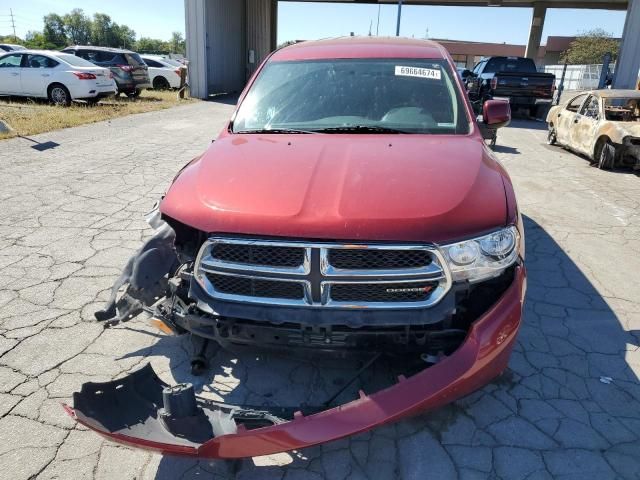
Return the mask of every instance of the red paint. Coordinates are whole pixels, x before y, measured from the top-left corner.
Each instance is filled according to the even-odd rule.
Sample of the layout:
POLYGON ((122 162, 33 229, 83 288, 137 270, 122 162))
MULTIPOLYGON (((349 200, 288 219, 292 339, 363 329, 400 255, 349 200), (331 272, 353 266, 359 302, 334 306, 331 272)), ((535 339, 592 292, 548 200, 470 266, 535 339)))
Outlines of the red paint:
POLYGON ((505 126, 511 121, 511 111, 509 102, 504 100, 486 100, 483 105, 483 119, 486 124, 495 127, 500 127, 505 126))
POLYGON ((451 402, 481 387, 498 375, 506 368, 521 320, 522 308, 526 286, 525 271, 523 267, 518 267, 515 281, 496 304, 474 323, 463 345, 454 353, 437 364, 386 389, 343 405, 308 417, 300 416, 284 424, 252 430, 248 430, 215 438, 196 448, 164 444, 126 436, 110 434, 97 425, 84 423, 88 427, 116 442, 173 455, 195 456, 205 458, 238 458, 264 455, 303 448, 339 439, 421 412, 434 409, 451 402))
MULTIPOLYGON (((332 135, 232 134, 226 128, 203 155, 184 168, 159 206, 163 214, 205 232, 336 240, 348 240, 440 242, 451 241, 493 230, 507 224, 516 199, 508 188, 506 199, 504 184, 509 178, 485 146, 469 105, 465 102, 467 116, 473 127, 469 135, 332 135)), ((325 58, 444 58, 455 69, 446 51, 436 43, 411 39, 346 38, 302 43, 276 52, 264 62, 325 58)), ((252 83, 252 79, 240 98, 241 103, 252 83)), ((463 91, 458 76, 454 74, 459 90, 463 91)))
POLYGON ((437 242, 465 237, 504 226, 507 214, 502 171, 487 151, 481 138, 474 136, 434 135, 242 135, 224 133, 199 160, 184 169, 161 203, 161 212, 201 231, 304 238, 387 240, 437 242))
MULTIPOLYGON (((164 214, 205 232, 323 239, 445 242, 475 236, 518 221, 517 208, 511 181, 485 145, 467 99, 465 112, 472 126, 470 135, 328 135, 236 135, 225 129, 205 153, 182 170, 159 207, 164 214)), ((518 266, 515 281, 496 304, 472 325, 465 342, 450 357, 410 378, 400 378, 398 384, 369 396, 363 394, 353 402, 307 417, 300 415, 284 424, 222 436, 205 443, 198 449, 107 433, 99 424, 84 424, 114 441, 170 454, 216 458, 236 458, 269 454, 302 448, 342 438, 426 410, 437 408, 480 388, 505 369, 520 325, 525 288, 525 270, 518 266)), ((276 52, 264 62, 328 58, 445 58, 454 72, 452 60, 440 45, 417 40, 373 38, 307 42, 276 52)), ((486 119, 500 123, 508 120, 507 106, 487 102, 486 119)), ((459 77, 455 75, 458 90, 463 91, 459 77)), ((244 98, 253 78, 239 99, 244 98)))

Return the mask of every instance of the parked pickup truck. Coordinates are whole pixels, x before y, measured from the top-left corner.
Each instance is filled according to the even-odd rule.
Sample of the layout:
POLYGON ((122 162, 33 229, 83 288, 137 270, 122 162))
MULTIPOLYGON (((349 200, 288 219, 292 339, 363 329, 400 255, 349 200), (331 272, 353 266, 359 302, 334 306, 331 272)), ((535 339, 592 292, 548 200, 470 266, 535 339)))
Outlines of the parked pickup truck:
POLYGON ((555 87, 555 78, 553 74, 537 72, 534 61, 528 58, 518 57, 490 57, 482 60, 470 71, 463 72, 462 75, 466 85, 470 100, 477 106, 476 111, 480 113, 482 104, 489 99, 508 99, 513 109, 520 108, 528 108, 531 116, 536 116, 538 104, 549 104, 552 100, 555 87))
MULTIPOLYGON (((127 321, 147 309, 161 330, 188 335, 194 343, 193 373, 203 373, 206 341, 223 347, 318 355, 364 361, 361 373, 382 354, 395 356, 417 368, 401 368, 382 390, 354 393, 347 405, 334 402, 341 390, 329 396, 319 390, 303 405, 283 405, 268 401, 256 406, 226 404, 195 396, 192 385, 167 386, 148 367, 108 383, 86 383, 67 409, 80 423, 116 441, 166 453, 196 457, 237 458, 271 454, 331 441, 450 402, 478 389, 505 370, 520 325, 525 289, 523 226, 510 178, 484 141, 449 54, 437 43, 414 39, 349 37, 301 43, 275 51, 260 67, 241 96, 236 111, 213 144, 178 173, 149 221, 158 231, 128 263, 105 309, 96 313, 97 319, 110 324, 127 321)), ((510 122, 509 103, 489 100, 484 104, 483 121, 494 128, 510 122)))

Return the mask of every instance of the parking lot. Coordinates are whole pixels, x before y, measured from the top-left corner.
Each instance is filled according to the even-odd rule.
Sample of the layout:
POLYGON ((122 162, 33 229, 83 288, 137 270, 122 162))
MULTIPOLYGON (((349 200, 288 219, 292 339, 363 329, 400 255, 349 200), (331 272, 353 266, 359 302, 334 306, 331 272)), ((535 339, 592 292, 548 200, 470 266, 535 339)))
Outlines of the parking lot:
MULTIPOLYGON (((528 295, 524 324, 507 372, 482 390, 444 408, 341 441, 302 451, 234 462, 214 462, 164 457, 112 444, 75 425, 60 406, 86 381, 107 381, 150 362, 167 382, 191 381, 207 395, 233 402, 288 404, 325 398, 357 367, 346 362, 218 352, 211 372, 201 379, 190 376, 188 340, 164 335, 141 319, 107 330, 92 319, 122 266, 150 231, 142 219, 182 165, 208 146, 234 108, 222 103, 200 102, 184 106, 35 136, 31 140, 59 144, 43 152, 32 148, 34 141, 18 138, 0 142, 0 378, 0 471, 5 478, 189 479, 194 478, 290 479, 599 478, 637 478, 640 473, 640 203, 640 178, 630 173, 593 169, 585 159, 545 144, 546 124, 518 119, 499 133, 496 151, 513 179, 526 225, 528 295)), ((382 365, 363 375, 362 385, 375 385, 386 372, 382 365)), ((356 394, 358 385, 342 399, 356 394)))

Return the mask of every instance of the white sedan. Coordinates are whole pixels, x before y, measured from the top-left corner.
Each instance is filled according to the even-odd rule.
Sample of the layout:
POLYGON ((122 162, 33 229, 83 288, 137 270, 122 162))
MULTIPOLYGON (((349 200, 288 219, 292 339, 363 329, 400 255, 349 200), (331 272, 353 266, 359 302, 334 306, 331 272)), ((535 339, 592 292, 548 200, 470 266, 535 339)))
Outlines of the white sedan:
POLYGON ((55 104, 68 106, 72 100, 85 100, 93 104, 102 98, 113 95, 117 92, 117 86, 109 69, 99 67, 81 58, 72 55, 54 51, 23 50, 4 54, 0 56, 0 95, 23 96, 41 98, 47 98, 55 104))
POLYGON ((142 58, 147 65, 150 79, 154 89, 158 89, 181 88, 181 72, 185 67, 176 61, 159 56, 153 55, 141 55, 142 58))

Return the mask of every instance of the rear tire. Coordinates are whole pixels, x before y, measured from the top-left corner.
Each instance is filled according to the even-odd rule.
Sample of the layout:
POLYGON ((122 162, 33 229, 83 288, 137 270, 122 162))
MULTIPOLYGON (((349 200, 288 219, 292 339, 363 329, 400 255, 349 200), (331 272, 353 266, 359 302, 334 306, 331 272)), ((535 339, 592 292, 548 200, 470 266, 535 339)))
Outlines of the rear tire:
POLYGON ((64 85, 60 84, 52 84, 48 90, 48 97, 49 101, 55 105, 65 106, 68 107, 71 103, 71 96, 69 91, 64 85))
POLYGON ((168 81, 165 77, 159 76, 154 79, 153 84, 153 89, 158 90, 167 90, 171 87, 168 81))
POLYGON ((597 165, 599 169, 613 169, 615 162, 616 152, 616 148, 609 140, 605 140, 601 146, 598 150, 598 154, 596 158, 597 165))
POLYGON ((550 145, 556 145, 557 139, 557 135, 554 128, 550 126, 549 128, 547 140, 547 144, 550 145))

